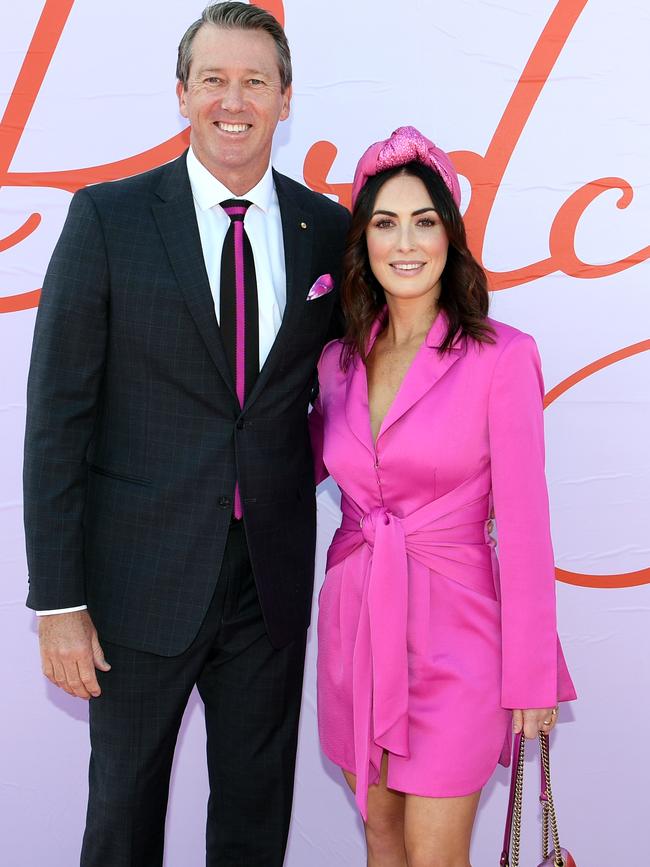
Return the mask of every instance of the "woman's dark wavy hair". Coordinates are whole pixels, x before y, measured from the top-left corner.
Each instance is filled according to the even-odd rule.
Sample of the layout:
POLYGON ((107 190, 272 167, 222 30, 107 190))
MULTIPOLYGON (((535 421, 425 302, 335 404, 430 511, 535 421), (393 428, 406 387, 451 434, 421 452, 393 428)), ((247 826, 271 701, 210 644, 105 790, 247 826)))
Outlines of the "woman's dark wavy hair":
POLYGON ((449 350, 457 336, 471 338, 480 343, 494 341, 494 330, 486 320, 489 304, 486 273, 472 255, 467 245, 465 228, 459 210, 442 178, 429 166, 414 161, 387 170, 369 178, 360 193, 353 211, 344 254, 341 298, 347 326, 341 357, 341 367, 346 370, 357 354, 366 363, 366 348, 372 324, 386 303, 384 290, 372 272, 369 261, 365 233, 371 219, 379 190, 390 179, 401 174, 413 175, 424 183, 447 234, 449 245, 446 262, 441 279, 441 292, 438 305, 447 315, 450 326, 438 350, 442 353, 449 350))

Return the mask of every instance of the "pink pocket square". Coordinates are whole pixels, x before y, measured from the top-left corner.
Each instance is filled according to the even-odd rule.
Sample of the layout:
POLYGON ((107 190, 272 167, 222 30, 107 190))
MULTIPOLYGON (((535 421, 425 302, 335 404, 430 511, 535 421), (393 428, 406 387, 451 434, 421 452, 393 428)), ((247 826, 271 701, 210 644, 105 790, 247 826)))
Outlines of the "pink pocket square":
POLYGON ((308 301, 314 300, 328 294, 334 287, 334 282, 332 276, 329 274, 325 274, 320 277, 319 276, 310 289, 306 299, 308 301))

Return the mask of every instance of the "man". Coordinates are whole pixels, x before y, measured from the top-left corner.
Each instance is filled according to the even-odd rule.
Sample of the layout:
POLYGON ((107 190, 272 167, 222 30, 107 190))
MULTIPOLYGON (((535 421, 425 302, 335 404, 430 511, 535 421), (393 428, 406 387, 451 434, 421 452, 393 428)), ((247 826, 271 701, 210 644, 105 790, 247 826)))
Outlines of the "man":
POLYGON ((315 534, 315 497, 306 419, 316 360, 331 331, 337 292, 322 293, 338 270, 349 215, 342 207, 275 172, 269 164, 275 125, 289 116, 292 65, 284 31, 271 15, 253 6, 229 2, 209 6, 182 38, 177 70, 180 111, 191 123, 191 148, 179 160, 139 176, 77 192, 46 276, 36 327, 29 383, 25 462, 25 510, 30 582, 28 605, 38 611, 43 672, 63 689, 90 702, 91 759, 89 805, 81 861, 85 867, 162 865, 164 824, 174 746, 186 702, 195 683, 205 704, 210 785, 207 832, 207 865, 281 865, 288 834, 306 631, 311 607, 315 534))

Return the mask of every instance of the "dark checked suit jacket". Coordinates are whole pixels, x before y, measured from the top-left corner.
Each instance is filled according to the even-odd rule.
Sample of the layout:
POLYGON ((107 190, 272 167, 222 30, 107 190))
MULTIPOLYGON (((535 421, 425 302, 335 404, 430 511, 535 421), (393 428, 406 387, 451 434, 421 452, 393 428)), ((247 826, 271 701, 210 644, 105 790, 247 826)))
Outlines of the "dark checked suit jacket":
POLYGON ((215 588, 229 527, 236 477, 240 484, 249 550, 268 632, 276 647, 293 639, 308 626, 311 603, 316 525, 313 469, 307 427, 307 410, 318 355, 331 333, 339 289, 312 302, 305 299, 317 277, 330 272, 337 282, 349 214, 343 207, 274 172, 282 219, 287 280, 287 301, 281 329, 245 406, 240 410, 216 319, 201 246, 184 155, 176 161, 139 176, 82 190, 73 197, 69 214, 46 275, 36 325, 29 381, 24 475, 26 536, 30 581, 28 606, 41 610, 87 604, 101 639, 163 655, 176 655, 188 647, 197 632, 215 588))

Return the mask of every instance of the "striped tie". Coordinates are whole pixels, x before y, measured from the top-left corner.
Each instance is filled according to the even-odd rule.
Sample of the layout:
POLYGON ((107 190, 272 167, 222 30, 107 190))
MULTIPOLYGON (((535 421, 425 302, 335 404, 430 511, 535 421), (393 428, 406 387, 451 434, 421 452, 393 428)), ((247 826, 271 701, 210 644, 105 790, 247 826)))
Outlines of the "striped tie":
MULTIPOLYGON (((259 371, 259 335, 257 289, 252 249, 244 227, 244 217, 251 203, 244 200, 226 200, 220 204, 232 222, 224 240, 221 263, 220 306, 220 328, 226 353, 233 373, 238 401, 242 409, 259 371)), ((234 516, 239 519, 243 516, 238 483, 235 490, 234 516)))

